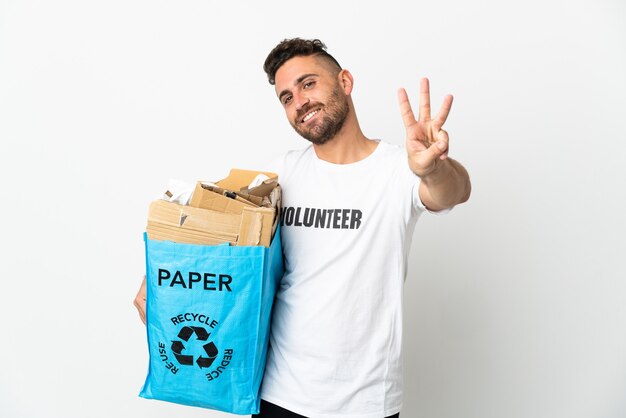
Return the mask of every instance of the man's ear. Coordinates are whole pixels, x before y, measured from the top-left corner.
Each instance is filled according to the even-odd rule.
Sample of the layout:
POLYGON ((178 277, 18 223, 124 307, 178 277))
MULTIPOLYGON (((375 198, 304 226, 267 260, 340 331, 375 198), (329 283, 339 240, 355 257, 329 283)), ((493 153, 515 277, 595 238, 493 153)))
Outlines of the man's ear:
POLYGON ((352 74, 347 70, 343 69, 337 75, 340 85, 344 91, 345 95, 350 95, 353 88, 353 84, 354 82, 352 74))

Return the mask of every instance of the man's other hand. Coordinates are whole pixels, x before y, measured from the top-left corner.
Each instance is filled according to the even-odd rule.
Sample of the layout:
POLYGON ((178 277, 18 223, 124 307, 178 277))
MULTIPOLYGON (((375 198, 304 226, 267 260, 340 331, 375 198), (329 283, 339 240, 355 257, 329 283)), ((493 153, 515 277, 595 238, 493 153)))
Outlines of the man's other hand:
POLYGON ((142 283, 136 296, 134 300, 134 305, 137 309, 140 317, 143 323, 146 324, 146 276, 144 276, 142 283))

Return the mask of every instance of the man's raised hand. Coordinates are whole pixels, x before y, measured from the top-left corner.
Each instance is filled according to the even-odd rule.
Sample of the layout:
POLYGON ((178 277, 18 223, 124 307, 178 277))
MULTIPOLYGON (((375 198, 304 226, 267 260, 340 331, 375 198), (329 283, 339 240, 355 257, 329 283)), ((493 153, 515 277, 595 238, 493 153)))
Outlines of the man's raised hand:
POLYGON ((419 115, 416 121, 406 91, 402 88, 398 90, 398 99, 401 113, 406 132, 406 146, 410 167, 414 173, 421 177, 425 176, 435 170, 440 160, 447 158, 448 150, 448 134, 442 127, 446 120, 450 111, 453 99, 452 95, 446 95, 439 111, 435 118, 431 119, 429 83, 427 78, 421 78, 420 83, 419 115))

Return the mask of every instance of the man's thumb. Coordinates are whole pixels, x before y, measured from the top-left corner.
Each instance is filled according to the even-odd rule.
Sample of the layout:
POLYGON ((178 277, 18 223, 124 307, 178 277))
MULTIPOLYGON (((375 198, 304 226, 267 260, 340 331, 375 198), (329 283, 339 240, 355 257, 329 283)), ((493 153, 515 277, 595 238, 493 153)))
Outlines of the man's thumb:
POLYGON ((428 150, 431 155, 432 158, 434 159, 440 156, 446 152, 448 148, 448 143, 444 140, 440 140, 430 146, 428 150))

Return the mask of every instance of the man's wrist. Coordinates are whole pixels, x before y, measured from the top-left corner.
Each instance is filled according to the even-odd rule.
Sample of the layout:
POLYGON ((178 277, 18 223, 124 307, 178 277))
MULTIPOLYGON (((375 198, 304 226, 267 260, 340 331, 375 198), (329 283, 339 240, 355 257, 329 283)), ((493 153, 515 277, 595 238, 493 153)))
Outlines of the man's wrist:
POLYGON ((436 159, 438 160, 434 161, 430 168, 421 174, 421 175, 412 169, 415 174, 419 176, 422 182, 426 184, 437 183, 440 179, 445 178, 451 168, 450 162, 448 159, 442 160, 436 159))

